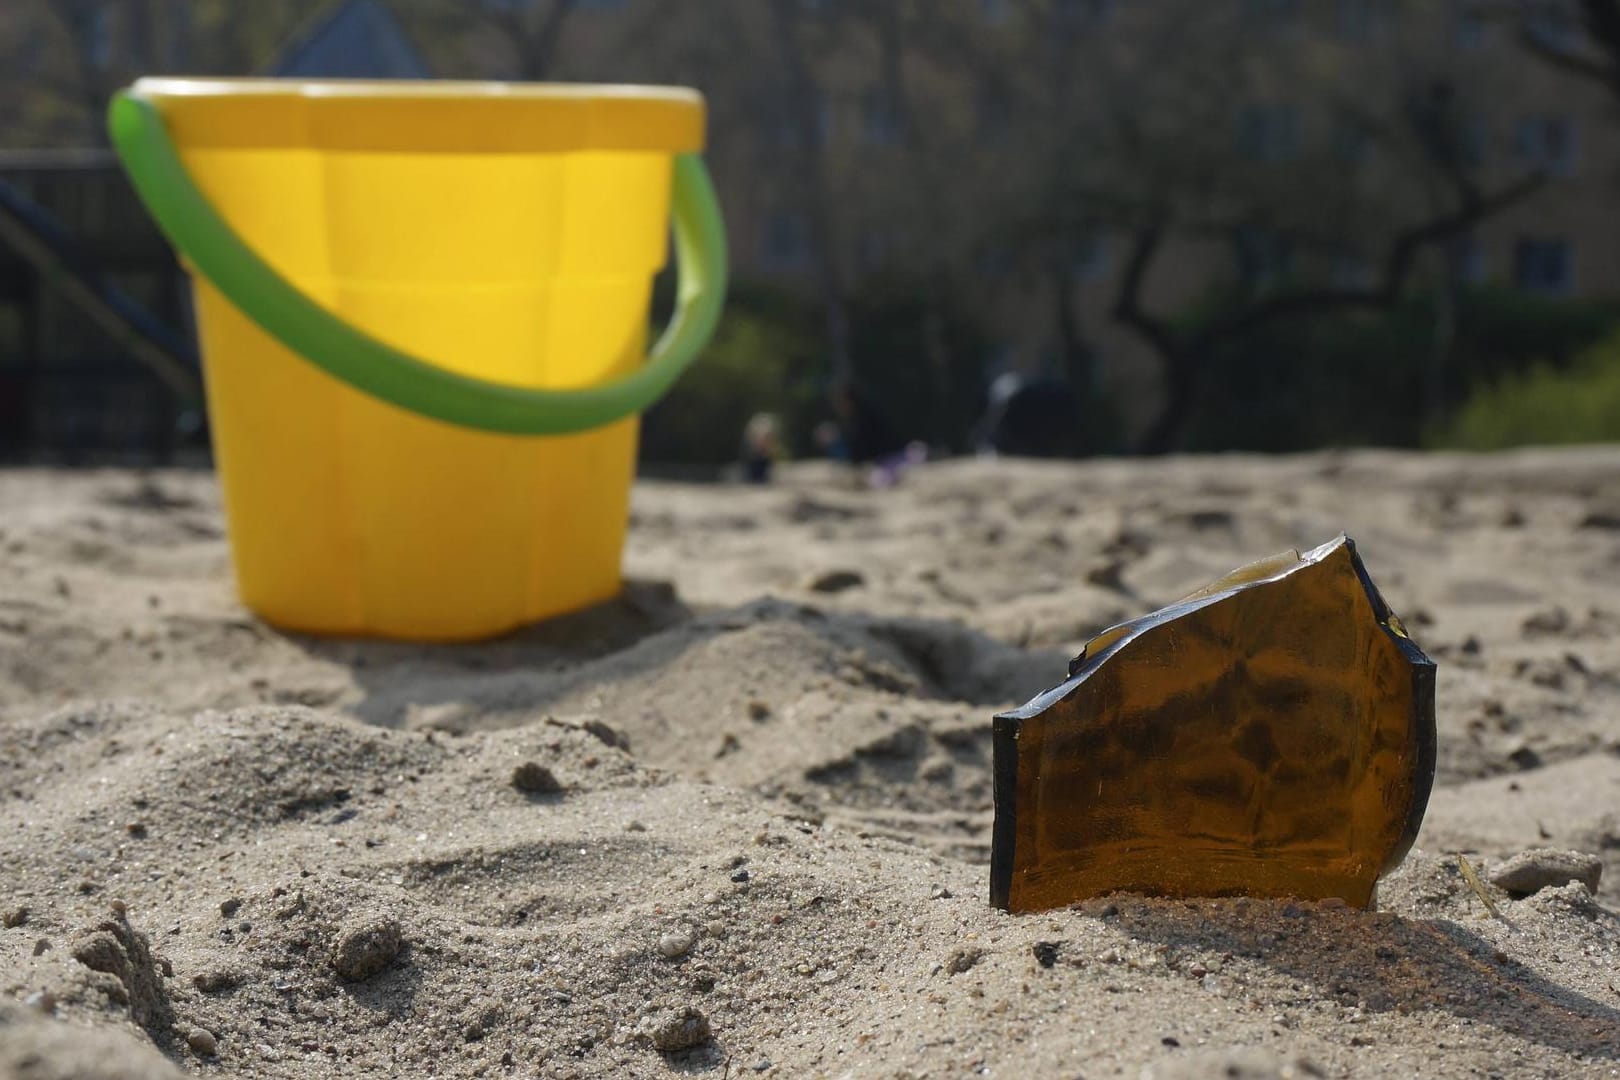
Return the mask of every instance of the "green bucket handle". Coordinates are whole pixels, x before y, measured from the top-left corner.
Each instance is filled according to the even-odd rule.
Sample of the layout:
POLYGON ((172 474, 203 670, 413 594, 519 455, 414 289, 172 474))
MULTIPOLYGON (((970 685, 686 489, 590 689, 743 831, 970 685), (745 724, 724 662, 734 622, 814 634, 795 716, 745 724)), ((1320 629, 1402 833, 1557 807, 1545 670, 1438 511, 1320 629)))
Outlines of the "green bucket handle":
POLYGON ((511 435, 561 435, 589 430, 641 412, 659 399, 711 339, 722 309, 727 279, 726 242, 718 201, 700 155, 677 154, 674 164, 672 220, 679 279, 674 317, 639 369, 609 383, 571 390, 530 389, 460 375, 396 349, 359 330, 311 300, 261 259, 228 225, 195 184, 179 158, 156 106, 138 93, 123 90, 109 105, 109 128, 115 148, 139 196, 172 244, 223 294, 275 339, 329 374, 389 404, 453 425, 511 435))

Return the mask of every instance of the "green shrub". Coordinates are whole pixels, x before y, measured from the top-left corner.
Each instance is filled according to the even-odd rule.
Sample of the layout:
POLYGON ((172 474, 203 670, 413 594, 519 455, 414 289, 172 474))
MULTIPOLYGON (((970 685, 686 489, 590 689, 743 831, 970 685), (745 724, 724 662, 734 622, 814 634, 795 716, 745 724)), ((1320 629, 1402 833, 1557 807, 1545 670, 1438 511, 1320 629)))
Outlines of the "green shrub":
POLYGON ((1438 421, 1464 408, 1483 387, 1508 383, 1542 363, 1560 371, 1612 331, 1618 314, 1611 303, 1538 297, 1499 289, 1481 289, 1458 297, 1455 335, 1443 352, 1436 349, 1437 313, 1433 296, 1416 295, 1389 311, 1327 315, 1275 323, 1213 353, 1203 374, 1197 406, 1182 447, 1202 451, 1238 450, 1288 452, 1337 445, 1420 446, 1430 442, 1438 421))
POLYGON ((1480 450, 1492 450, 1524 445, 1620 441, 1620 334, 1616 334, 1581 355, 1574 364, 1563 371, 1544 361, 1521 373, 1511 374, 1477 390, 1452 419, 1427 440, 1430 446, 1480 450))
POLYGON ((641 441, 642 459, 661 463, 720 464, 737 460, 744 426, 753 414, 764 411, 780 415, 791 445, 815 392, 808 375, 816 361, 815 343, 786 315, 735 301, 728 309, 712 343, 663 400, 646 414, 641 441))

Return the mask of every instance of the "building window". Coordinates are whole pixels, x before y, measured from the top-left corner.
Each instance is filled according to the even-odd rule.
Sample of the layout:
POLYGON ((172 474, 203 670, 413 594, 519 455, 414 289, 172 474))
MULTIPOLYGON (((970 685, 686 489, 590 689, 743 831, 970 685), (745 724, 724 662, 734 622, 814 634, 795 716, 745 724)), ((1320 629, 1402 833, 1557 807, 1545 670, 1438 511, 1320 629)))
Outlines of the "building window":
POLYGON ((1293 106, 1282 104, 1258 104, 1245 107, 1239 112, 1237 138, 1239 151, 1252 160, 1270 162, 1288 161, 1297 155, 1299 142, 1297 114, 1293 106))
POLYGON ((1483 48, 1486 43, 1489 26, 1489 22, 1478 0, 1461 0, 1453 5, 1452 20, 1452 34, 1455 45, 1460 49, 1473 50, 1483 48))
MULTIPOLYGON (((804 147, 806 142, 802 118, 790 107, 785 105, 775 115, 773 129, 774 139, 778 147, 785 149, 795 149, 804 147)), ((813 145, 825 144, 831 131, 832 111, 825 94, 816 93, 811 115, 812 130, 808 133, 813 145)))
POLYGON ((1293 25, 1297 20, 1300 13, 1300 0, 1247 0, 1246 13, 1248 18, 1255 21, 1268 23, 1273 29, 1293 25))
POLYGON ((1093 26, 1107 22, 1114 14, 1115 0, 1054 0, 1053 11, 1058 19, 1069 26, 1093 26))
POLYGON ((1478 115, 1470 114, 1462 117, 1457 124, 1455 134, 1458 161, 1466 167, 1476 168, 1484 164, 1490 139, 1488 124, 1478 115))
POLYGON ((1484 249, 1475 236, 1467 235, 1452 242, 1447 253, 1454 279, 1462 283, 1472 285, 1482 284, 1487 278, 1488 270, 1484 249))
POLYGON ((1333 137, 1333 151, 1336 158, 1348 164, 1361 164, 1369 158, 1373 140, 1365 125, 1348 118, 1342 118, 1335 126, 1333 137))
POLYGON ((862 135, 866 142, 876 145, 892 145, 900 140, 902 127, 899 114, 891 95, 883 87, 866 92, 861 103, 862 135))
POLYGON ((1007 94, 999 88, 985 87, 978 94, 976 108, 976 121, 978 136, 982 141, 997 141, 1006 135, 1013 111, 1007 94))
POLYGON ((1566 177, 1573 174, 1576 162, 1576 138, 1574 121, 1566 115, 1536 115, 1522 118, 1517 127, 1515 142, 1518 155, 1528 164, 1552 175, 1566 177))
POLYGON ((1341 252, 1333 256, 1330 273, 1333 285, 1339 289, 1361 291, 1371 289, 1375 283, 1374 265, 1365 257, 1357 253, 1341 252))
POLYGON ((1091 232, 1077 242, 1072 254, 1071 267, 1072 274, 1078 281, 1096 281, 1106 276, 1109 268, 1108 249, 1106 237, 1099 232, 1091 232))
POLYGON ((762 253, 764 262, 771 267, 779 269, 795 269, 803 267, 809 261, 811 229, 807 217, 801 213, 786 211, 777 211, 770 214, 767 219, 762 253))
POLYGON ((1572 52, 1579 46, 1580 33, 1575 14, 1565 0, 1536 0, 1525 5, 1523 31, 1544 48, 1560 52, 1572 52))
POLYGON ((1573 275, 1572 260, 1569 241, 1559 238, 1520 238, 1516 244, 1514 254, 1514 276, 1517 287, 1527 292, 1554 295, 1565 295, 1571 290, 1573 275))
POLYGON ((1233 238, 1234 253, 1240 280, 1249 287, 1261 287, 1273 284, 1288 276, 1292 269, 1292 249, 1288 241, 1265 228, 1246 226, 1237 230, 1233 238))
POLYGON ((1339 0, 1337 7, 1337 22, 1339 33, 1344 37, 1354 40, 1367 40, 1382 31, 1387 13, 1379 0, 1339 0))
POLYGON ((102 69, 108 66, 112 58, 112 38, 108 8, 99 5, 91 12, 87 27, 85 51, 94 67, 102 69))
POLYGON ((988 245, 980 249, 974 257, 974 271, 980 277, 989 281, 1000 281, 1010 277, 1016 268, 1016 262, 1011 252, 1006 247, 999 245, 988 245))
POLYGON ((858 238, 857 255, 860 266, 865 270, 870 271, 879 269, 887 263, 893 246, 890 230, 882 228, 871 228, 863 231, 858 238))

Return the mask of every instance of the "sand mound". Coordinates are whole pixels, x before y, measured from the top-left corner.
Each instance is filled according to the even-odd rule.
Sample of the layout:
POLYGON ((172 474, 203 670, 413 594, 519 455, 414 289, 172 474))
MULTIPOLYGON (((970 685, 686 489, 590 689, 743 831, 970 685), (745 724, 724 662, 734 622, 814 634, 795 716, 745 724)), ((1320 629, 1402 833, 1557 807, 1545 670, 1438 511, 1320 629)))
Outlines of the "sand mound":
POLYGON ((0 474, 0 860, 0 1077, 169 1076, 186 1070, 270 1076, 958 1076, 1612 1075, 1620 1065, 1620 731, 1620 532, 1607 524, 1620 452, 1592 451, 1479 459, 1370 454, 1074 466, 965 462, 923 468, 896 492, 864 493, 814 466, 760 491, 652 484, 638 488, 626 595, 604 607, 486 644, 445 648, 296 638, 264 627, 234 605, 212 481, 197 474, 0 474), (1383 887, 1377 913, 1306 904, 1106 898, 1045 915, 1010 918, 987 907, 991 713, 1057 681, 1082 638, 1258 555, 1327 538, 1350 530, 1392 604, 1440 664, 1441 776, 1418 852, 1383 887), (1492 887, 1493 918, 1458 872, 1458 850, 1485 874, 1529 848, 1581 849, 1610 864, 1595 896, 1579 883, 1551 885, 1518 900, 1492 887))

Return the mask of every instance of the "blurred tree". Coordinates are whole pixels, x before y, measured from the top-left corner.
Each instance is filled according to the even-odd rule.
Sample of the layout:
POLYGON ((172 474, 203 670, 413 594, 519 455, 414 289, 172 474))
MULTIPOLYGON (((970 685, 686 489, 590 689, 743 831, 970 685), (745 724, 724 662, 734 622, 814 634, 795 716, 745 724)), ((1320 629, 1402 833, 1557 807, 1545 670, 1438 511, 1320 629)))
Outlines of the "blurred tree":
MULTIPOLYGON (((1471 108, 1487 87, 1468 84, 1422 33, 1409 31, 1372 54, 1343 40, 1374 32, 1376 24, 1311 28, 1324 11, 1302 5, 1212 5, 1176 0, 1132 7, 1116 16, 1131 27, 1108 35, 1089 33, 1090 23, 1112 11, 1112 5, 1028 0, 1012 6, 1025 27, 1020 55, 1040 56, 1042 42, 1064 59, 1014 84, 1027 114, 1052 134, 1026 155, 1027 197, 1008 201, 1004 236, 1037 248, 1051 265, 1050 247, 1074 245, 1088 228, 1111 227, 1130 238, 1109 314, 1158 355, 1163 371, 1163 400, 1137 445, 1145 453, 1167 452, 1180 444, 1217 350, 1282 320, 1310 319, 1352 309, 1385 310, 1400 301, 1426 253, 1437 253, 1536 190, 1542 180, 1529 173, 1486 183, 1472 155, 1471 108), (1207 293, 1192 319, 1178 317, 1179 307, 1149 303, 1151 277, 1226 246, 1234 253, 1235 277, 1207 293), (1084 81, 1060 76, 1083 69, 1084 81)), ((1374 18, 1421 20, 1431 5, 1406 3, 1374 18)), ((1059 276, 1060 318, 1067 289, 1059 276)))
POLYGON ((182 73, 193 74, 248 75, 261 67, 299 23, 323 6, 324 0, 286 0, 273 4, 244 4, 230 0, 28 0, 0 6, 0 95, 21 105, 15 121, 0 128, 0 146, 79 146, 105 143, 104 110, 110 93, 141 75, 182 73))

